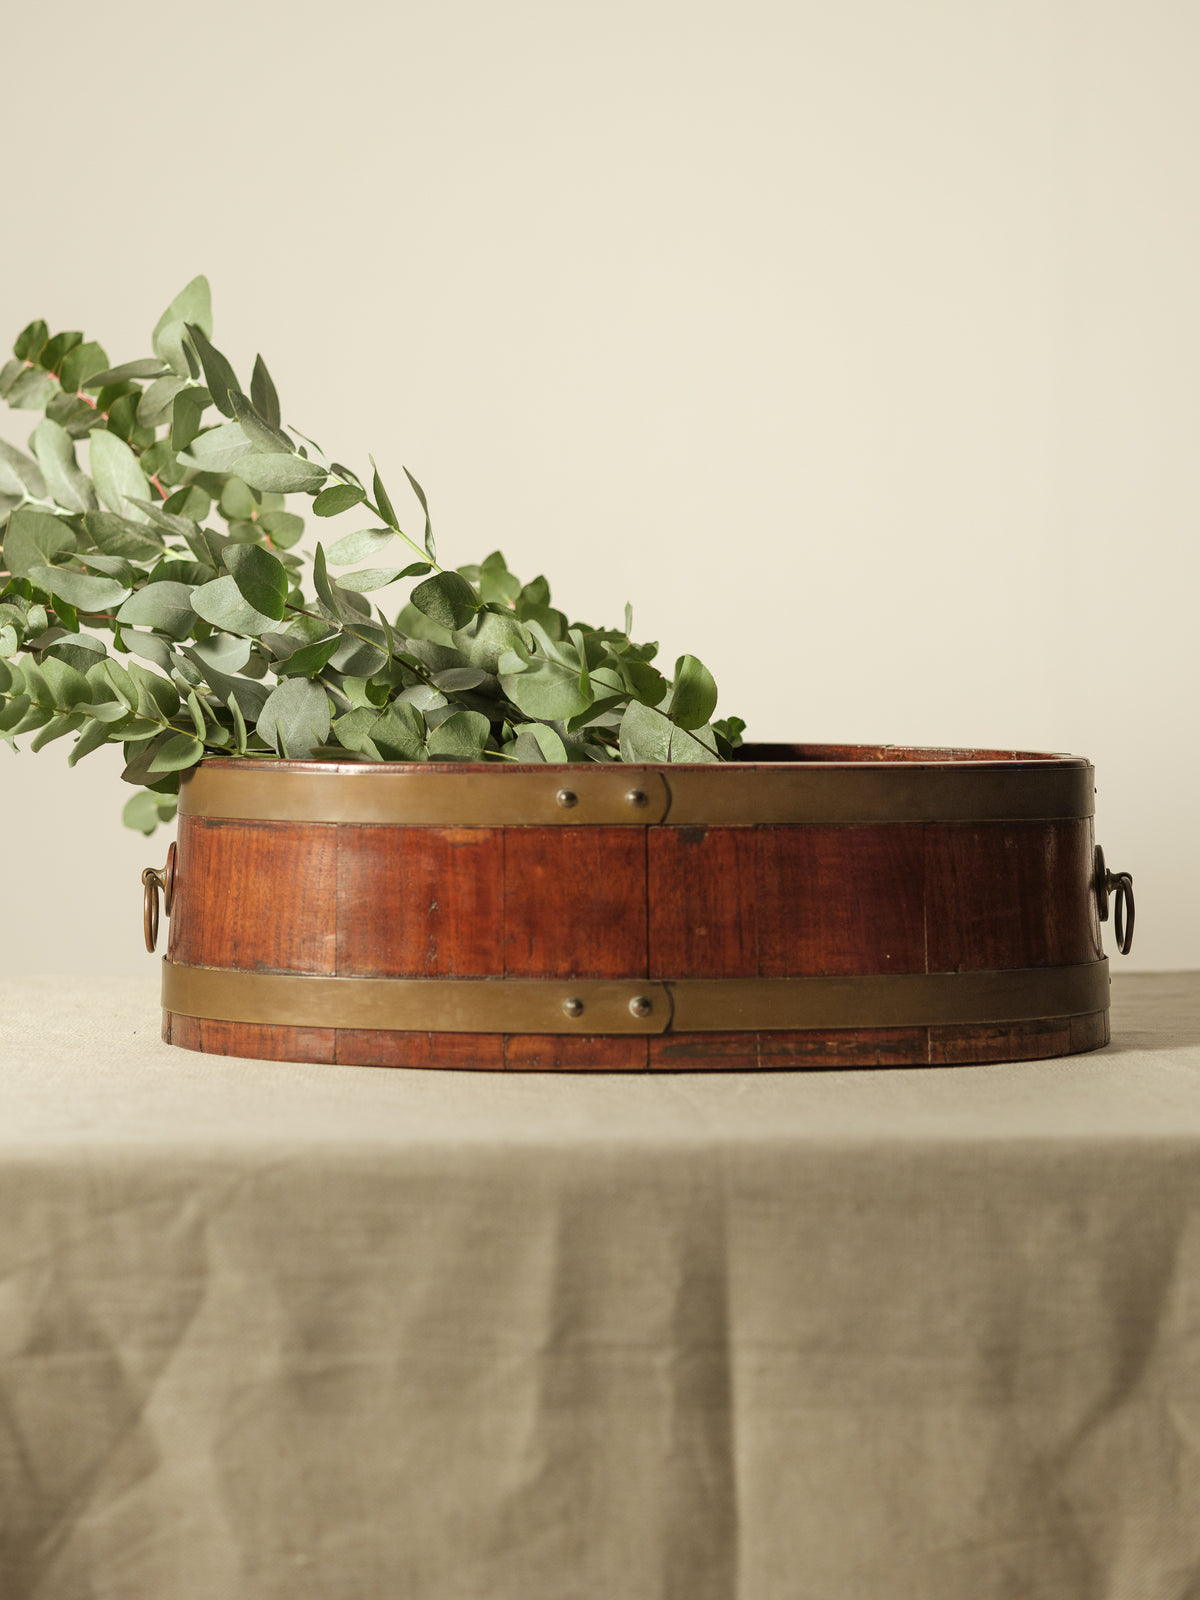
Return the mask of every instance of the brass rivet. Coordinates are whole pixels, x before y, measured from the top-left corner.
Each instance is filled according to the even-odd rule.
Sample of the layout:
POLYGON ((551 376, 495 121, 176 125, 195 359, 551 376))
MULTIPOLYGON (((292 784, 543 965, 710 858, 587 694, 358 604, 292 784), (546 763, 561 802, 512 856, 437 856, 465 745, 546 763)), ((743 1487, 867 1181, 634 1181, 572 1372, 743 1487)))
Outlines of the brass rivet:
POLYGON ((562 1001, 562 1009, 565 1015, 572 1018, 576 1018, 580 1016, 585 1008, 582 1000, 576 997, 572 997, 562 1001))
POLYGON ((626 802, 631 806, 637 808, 643 808, 649 804, 649 797, 643 790, 637 789, 632 789, 625 794, 626 802))
POLYGON ((638 1018, 644 1018, 650 1015, 653 1008, 651 999, 644 996, 637 996, 629 1002, 629 1009, 632 1015, 638 1018))
POLYGON ((569 809, 577 805, 578 801, 578 796, 574 791, 565 788, 558 791, 556 797, 557 804, 562 808, 569 809))

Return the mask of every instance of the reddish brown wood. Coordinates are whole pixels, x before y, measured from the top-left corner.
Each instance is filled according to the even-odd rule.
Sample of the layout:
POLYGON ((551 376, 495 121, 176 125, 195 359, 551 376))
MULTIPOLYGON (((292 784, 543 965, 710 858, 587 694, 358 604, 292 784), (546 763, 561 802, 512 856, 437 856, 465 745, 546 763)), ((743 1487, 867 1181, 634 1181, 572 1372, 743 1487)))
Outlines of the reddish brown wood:
POLYGON ((171 959, 192 964, 333 975, 336 969, 337 887, 337 828, 327 824, 231 822, 184 818, 180 820, 169 950, 171 959))
MULTIPOLYGON (((647 967, 646 829, 603 827, 515 828, 505 829, 505 975, 512 977, 583 977, 646 976, 647 967)), ((646 1070, 648 1052, 646 1038, 527 1034, 507 1036, 504 1065, 514 1070, 646 1070)))
POLYGON ((758 831, 757 885, 760 975, 767 976, 909 973, 926 971, 923 902, 925 874, 923 832, 921 825, 874 825, 866 826, 761 827, 758 831))
POLYGON ((1098 1049, 1110 1042, 1110 1020, 1108 1010, 1084 1016, 1070 1018, 1071 1053, 1079 1053, 1098 1049))
POLYGON ((646 1071, 648 1063, 648 1038, 641 1036, 508 1035, 505 1042, 505 1067, 510 1070, 573 1071, 587 1070, 621 1072, 646 1071))
POLYGON ((650 1037, 649 1068, 655 1071, 701 1071, 728 1072, 757 1070, 759 1066, 759 1033, 743 1032, 668 1034, 650 1037))
POLYGON ((164 1011, 163 1016, 162 1038, 165 1043, 198 1051, 202 1049, 201 1024, 197 1019, 164 1011))
POLYGON ((927 825, 925 832, 926 909, 929 971, 984 970, 1071 964, 1098 960, 1101 954, 1092 883, 1094 868, 1091 822, 1085 819, 1052 822, 927 825))
POLYGON ((1068 1054, 1071 1050, 1071 1019, 1047 1019, 1008 1024, 980 1024, 929 1028, 930 1048, 929 1060, 931 1065, 954 1065, 1037 1059, 1068 1054))
POLYGON ((705 1034, 701 1033, 665 1035, 651 1040, 651 1067, 656 1070, 681 1071, 795 1070, 813 1068, 867 1068, 924 1064, 928 1058, 928 1029, 909 1028, 814 1031, 766 1031, 758 1033, 705 1034))
POLYGON ((376 1030, 337 1029, 335 1057, 338 1064, 383 1067, 413 1067, 452 1070, 468 1069, 501 1070, 504 1066, 504 1036, 497 1034, 447 1033, 376 1030))
POLYGON ((504 972, 510 977, 608 977, 647 974, 646 829, 614 826, 570 827, 517 827, 504 830, 504 972))
MULTIPOLYGON (((722 978, 884 974, 1068 965, 1100 958, 1091 821, 683 826, 428 827, 228 821, 181 816, 169 953, 178 962, 236 969, 368 977, 722 978)), ((272 1059, 481 1070, 728 1071, 943 1065, 1037 1058, 1094 1049, 1108 1041, 1107 1011, 1092 1016, 1006 1025, 645 1036, 450 1034, 246 1025, 165 1016, 164 1039, 186 1048, 272 1059)), ((1013 760, 1010 752, 811 746, 766 752, 760 759, 822 761, 1013 760)))
MULTIPOLYGON (((176 1030, 172 1042, 208 1053, 286 1062, 332 1064, 335 1059, 335 1030, 326 1028, 307 1028, 234 1023, 205 1019, 199 1022, 190 1019, 193 1029, 199 1028, 200 1043, 194 1043, 195 1034, 190 1029, 185 1040, 176 1030)), ((182 1019, 176 1015, 173 1026, 174 1032, 182 1019)))
POLYGON ((664 827, 648 830, 649 975, 653 977, 752 976, 758 975, 758 940, 756 883, 758 830, 752 827, 664 827))
POLYGON ((337 972, 358 976, 494 976, 503 973, 504 885, 504 843, 502 830, 490 828, 415 828, 376 826, 344 826, 338 829, 337 872, 337 972))
POLYGON ((815 1068, 839 1068, 854 1069, 919 1065, 928 1060, 928 1029, 921 1027, 844 1030, 760 1033, 759 1065, 762 1069, 815 1068))

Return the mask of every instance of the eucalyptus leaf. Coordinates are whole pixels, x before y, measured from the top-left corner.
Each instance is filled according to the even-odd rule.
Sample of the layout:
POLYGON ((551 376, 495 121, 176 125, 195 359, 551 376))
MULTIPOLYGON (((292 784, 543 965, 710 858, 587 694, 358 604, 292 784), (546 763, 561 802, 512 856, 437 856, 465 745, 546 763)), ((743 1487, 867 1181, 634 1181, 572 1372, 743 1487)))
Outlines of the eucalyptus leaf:
POLYGON ((203 757, 204 747, 199 739, 185 733, 175 733, 168 736, 158 747, 149 763, 148 772, 154 774, 184 770, 196 764, 203 757))
POLYGON ((337 581, 342 589, 356 593, 372 592, 389 585, 404 575, 405 569, 394 567, 365 569, 341 574, 337 581))
POLYGON ((106 368, 91 375, 82 386, 93 389, 99 389, 124 383, 131 380, 141 380, 159 378, 166 370, 163 361, 152 358, 141 358, 113 368, 106 368))
POLYGON ((26 494, 39 499, 45 498, 47 490, 42 471, 35 460, 4 440, 0 438, 0 494, 20 497, 26 494))
POLYGON ((304 519, 293 513, 273 510, 263 512, 258 519, 259 525, 277 548, 289 549, 295 545, 304 534, 304 519))
POLYGON ((452 630, 462 628, 475 614, 478 608, 477 596, 471 585, 456 572, 440 572, 414 587, 409 601, 415 608, 440 626, 452 630))
MULTIPOLYGON (((283 658, 305 645, 322 641, 331 636, 331 624, 327 619, 303 614, 296 614, 287 618, 282 624, 263 635, 260 641, 273 651, 275 657, 283 658)), ((333 637, 340 637, 340 633, 335 633, 333 637)))
POLYGON ((165 552, 164 544, 145 523, 140 524, 111 512, 95 511, 83 516, 83 526, 89 538, 102 553, 141 563, 153 561, 165 552))
POLYGON ((82 513, 96 509, 97 499, 91 483, 76 463, 74 442, 63 426, 46 417, 34 429, 30 442, 44 475, 51 497, 68 512, 82 513))
MULTIPOLYGON (((130 662, 127 670, 138 696, 137 714, 149 720, 170 719, 177 715, 180 707, 180 694, 175 685, 166 678, 150 671, 136 662, 130 662)), ((204 730, 198 729, 202 738, 204 730)))
POLYGON ((49 328, 43 319, 36 319, 25 326, 15 341, 13 348, 14 356, 24 361, 35 361, 49 336, 49 328))
POLYGON ((157 378, 145 391, 138 403, 136 416, 138 424, 143 427, 156 428, 171 417, 175 396, 188 385, 188 380, 172 374, 157 378))
POLYGON ((424 714, 448 704, 446 695, 429 684, 421 683, 408 687, 395 698, 397 703, 410 703, 424 714))
POLYGON ((246 484, 238 478, 231 476, 224 481, 218 501, 218 511, 228 522, 249 520, 255 517, 258 507, 254 494, 246 484))
POLYGON ((436 561, 436 546, 433 535, 429 511, 425 494, 421 486, 405 466, 404 471, 417 497, 425 517, 424 546, 431 561, 436 561))
POLYGON ((482 761, 490 731, 490 723, 487 717, 473 710, 461 709, 455 711, 430 732, 428 740, 430 758, 464 761, 482 761))
POLYGON ((461 650, 469 664, 493 674, 499 671, 499 662, 502 655, 518 646, 525 648, 532 640, 515 616, 485 611, 480 613, 473 624, 453 634, 454 643, 461 650))
POLYGON ((133 452, 127 444, 113 433, 99 429, 89 434, 89 461, 91 476, 100 502, 109 510, 136 522, 146 522, 146 514, 134 505, 132 510, 127 502, 148 498, 149 486, 133 452))
POLYGON ((32 568, 50 565, 54 555, 76 550, 77 537, 66 522, 47 512, 24 506, 10 513, 3 546, 4 562, 13 577, 28 577, 32 568))
POLYGON ((15 736, 40 729, 49 723, 55 714, 51 708, 37 704, 26 695, 19 698, 13 705, 24 704, 23 714, 14 721, 15 709, 11 711, 0 726, 7 736, 15 736))
POLYGON ((425 721, 421 712, 411 703, 393 702, 370 726, 370 739, 385 759, 405 761, 423 761, 428 759, 425 721))
POLYGON ((373 457, 370 457, 373 470, 373 492, 376 506, 387 524, 395 530, 400 532, 397 518, 373 457))
POLYGON ((197 615, 213 625, 233 633, 257 635, 268 629, 276 619, 259 611, 246 600, 239 590, 232 575, 216 579, 192 591, 191 604, 197 615))
POLYGON ((121 664, 110 658, 106 658, 89 672, 88 678, 96 691, 108 695, 110 690, 127 705, 130 711, 136 711, 138 704, 137 688, 129 674, 121 664))
POLYGON ((192 606, 192 590, 180 583, 164 581, 146 584, 124 603, 117 614, 119 622, 153 628, 175 640, 182 640, 191 633, 198 614, 192 606))
POLYGON ((622 719, 620 730, 620 747, 622 760, 638 762, 711 762, 719 759, 711 729, 706 727, 690 731, 680 728, 661 712, 636 700, 630 702, 622 719))
POLYGON ((36 365, 23 372, 9 388, 4 398, 7 404, 13 409, 42 410, 59 391, 54 376, 36 365))
MULTIPOLYGON (((97 711, 104 708, 92 706, 78 736, 67 757, 67 765, 72 768, 84 757, 116 737, 112 730, 112 725, 105 719, 96 717, 97 711)), ((125 708, 110 702, 121 715, 125 715, 125 708)))
POLYGON ((52 704, 59 709, 73 709, 82 704, 87 705, 91 703, 93 696, 91 685, 85 675, 69 664, 53 656, 46 656, 41 663, 41 678, 49 690, 52 704))
POLYGON ((581 689, 577 670, 547 658, 539 658, 519 674, 501 672, 500 682, 505 695, 527 716, 539 721, 555 721, 568 719, 583 711, 590 703, 588 695, 581 689))
POLYGON ((172 799, 144 790, 130 798, 122 810, 122 821, 125 826, 149 836, 154 832, 161 821, 170 820, 177 807, 172 799))
POLYGON ((28 694, 20 693, 7 698, 0 695, 0 737, 10 739, 23 724, 33 705, 31 698, 28 694))
POLYGON ((396 537, 395 531, 389 528, 377 529, 373 528, 345 535, 335 541, 326 551, 326 560, 335 565, 349 565, 370 558, 389 546, 396 537))
POLYGON ((67 353, 82 343, 83 336, 81 331, 63 331, 51 337, 38 354, 37 361, 46 370, 57 374, 67 353))
POLYGON ((489 681, 489 674, 481 669, 469 667, 459 667, 446 669, 434 675, 434 682, 438 689, 452 693, 462 693, 476 688, 489 681))
POLYGON ((206 385, 218 410, 227 417, 232 418, 236 415, 232 396, 240 391, 240 385, 227 358, 211 344, 207 330, 195 321, 185 321, 185 328, 202 363, 206 385))
POLYGON ((328 575, 325 554, 322 546, 318 542, 314 555, 314 585, 320 603, 331 621, 339 622, 346 619, 346 613, 338 587, 328 575))
POLYGON ((709 722, 717 703, 718 692, 714 679, 698 658, 692 655, 683 655, 676 663, 669 713, 671 720, 684 729, 700 728, 709 722))
POLYGON ((173 492, 160 508, 162 512, 198 523, 206 518, 211 508, 212 498, 198 483, 192 482, 184 485, 173 492))
POLYGON ((95 380, 95 375, 103 372, 107 368, 108 358, 102 346, 93 341, 82 342, 73 348, 63 361, 60 372, 60 384, 63 394, 74 394, 83 387, 91 385, 95 380))
POLYGON ((336 634, 327 639, 310 645, 305 645, 290 653, 276 666, 278 676, 297 676, 314 677, 323 670, 340 646, 341 636, 336 634))
POLYGON ((235 389, 230 392, 230 399, 234 414, 246 437, 256 450, 266 453, 296 454, 292 440, 276 426, 269 423, 259 415, 248 398, 235 389))
POLYGON ((87 709, 87 715, 108 728, 131 717, 129 709, 123 702, 116 700, 90 704, 87 709))
POLYGON ((166 350, 172 347, 163 340, 163 334, 174 327, 182 328, 189 321, 199 326, 205 334, 211 337, 212 329, 211 293, 207 279, 199 274, 189 282, 172 301, 157 322, 152 333, 152 346, 157 354, 168 360, 166 350))
POLYGON ((109 577, 92 575, 67 568, 53 568, 38 566, 30 569, 29 574, 31 581, 84 612, 95 613, 108 610, 121 604, 130 594, 129 586, 109 577))
POLYGON ((261 683, 246 677, 223 673, 198 656, 193 647, 183 646, 182 653, 192 667, 198 668, 203 679, 222 701, 227 703, 230 696, 235 698, 245 718, 250 722, 256 719, 269 694, 269 690, 261 683))
POLYGON ((267 423, 275 428, 279 428, 281 423, 280 405, 275 387, 261 354, 258 354, 252 376, 250 398, 255 410, 267 423))
POLYGON ((82 713, 58 714, 51 722, 47 723, 31 744, 31 751, 36 753, 53 741, 81 728, 85 720, 82 713))
POLYGON ((158 336, 156 347, 160 350, 169 370, 178 375, 194 379, 200 376, 201 369, 200 364, 187 333, 184 319, 179 318, 165 324, 158 336))
POLYGON ((219 424, 196 435, 191 442, 185 455, 180 458, 188 465, 210 473, 223 473, 234 469, 239 461, 252 455, 253 448, 239 423, 233 421, 219 424))
POLYGON ((365 491, 358 485, 338 483, 328 486, 315 496, 312 507, 314 515, 322 517, 331 517, 365 501, 366 497, 365 491))
POLYGON ((195 643, 191 648, 192 657, 224 674, 233 674, 241 671, 247 664, 252 648, 251 641, 246 638, 217 632, 207 639, 195 643))
POLYGON ((256 720, 256 732, 281 756, 296 759, 307 758, 314 747, 324 744, 330 733, 331 721, 328 696, 323 688, 306 678, 292 677, 283 680, 268 697, 256 720))
POLYGON ((138 629, 122 624, 121 631, 121 639, 131 654, 151 661, 165 673, 170 673, 178 669, 179 661, 167 641, 155 634, 145 633, 138 629))
POLYGON ((375 645, 365 636, 359 637, 347 632, 343 636, 338 648, 330 659, 330 665, 338 671, 352 675, 370 676, 383 671, 387 666, 389 658, 387 649, 375 645))
POLYGON ((255 489, 282 493, 305 492, 311 493, 323 484, 328 474, 323 468, 296 455, 251 453, 238 458, 232 467, 237 475, 255 489))
POLYGON ((170 443, 172 450, 178 453, 188 450, 194 443, 202 428, 204 415, 211 399, 208 389, 177 378, 167 380, 180 385, 173 397, 170 407, 170 443))
POLYGON ((288 586, 286 570, 276 556, 257 545, 234 544, 223 551, 223 561, 243 598, 263 616, 276 621, 283 619, 288 586))
POLYGON ((554 728, 541 723, 530 724, 530 732, 540 748, 545 762, 557 764, 566 764, 569 759, 566 747, 563 740, 554 728))
MULTIPOLYGON (((370 736, 370 730, 378 720, 378 713, 373 707, 358 707, 338 718, 332 724, 332 731, 342 746, 349 751, 362 755, 373 761, 384 761, 384 757, 370 736)), ((422 754, 415 759, 428 759, 422 746, 422 754)))

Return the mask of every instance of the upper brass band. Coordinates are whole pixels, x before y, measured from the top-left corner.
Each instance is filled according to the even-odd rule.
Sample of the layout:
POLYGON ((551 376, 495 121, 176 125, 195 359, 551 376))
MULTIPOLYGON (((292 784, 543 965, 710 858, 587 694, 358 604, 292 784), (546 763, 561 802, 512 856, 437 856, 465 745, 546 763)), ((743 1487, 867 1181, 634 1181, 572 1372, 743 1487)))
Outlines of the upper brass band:
POLYGON ((422 826, 635 825, 731 826, 765 824, 837 824, 1055 820, 1091 817, 1094 812, 1094 768, 1080 757, 1028 762, 835 762, 649 766, 585 764, 541 769, 466 766, 443 762, 401 769, 367 763, 296 766, 250 759, 204 762, 185 777, 180 790, 180 815, 238 820, 422 826))
POLYGON ((1109 1002, 1108 962, 1103 960, 1078 965, 1010 970, 825 977, 689 979, 360 978, 197 967, 163 960, 162 1009, 190 1017, 248 1024, 406 1031, 593 1035, 863 1028, 1012 1022, 1086 1015, 1106 1010, 1109 1002))

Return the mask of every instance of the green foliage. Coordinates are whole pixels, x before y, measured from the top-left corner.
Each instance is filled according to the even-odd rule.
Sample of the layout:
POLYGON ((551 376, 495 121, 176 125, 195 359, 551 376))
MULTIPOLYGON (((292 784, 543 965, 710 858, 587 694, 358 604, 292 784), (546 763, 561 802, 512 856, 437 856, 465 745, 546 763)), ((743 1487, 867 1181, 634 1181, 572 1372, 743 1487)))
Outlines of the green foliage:
POLYGON ((361 479, 282 422, 278 394, 260 355, 246 395, 228 358, 213 345, 210 286, 198 276, 169 304, 150 335, 154 355, 110 367, 103 347, 74 330, 53 335, 42 320, 25 326, 0 370, 0 395, 13 408, 42 411, 25 452, 0 440, 0 740, 30 735, 32 749, 71 736, 71 766, 107 742, 124 746, 126 780, 140 788, 123 813, 127 825, 146 833, 174 814, 180 776, 207 754, 358 761, 676 762, 730 759, 741 741, 741 719, 714 720, 717 685, 696 656, 680 656, 671 682, 654 666, 658 646, 633 642, 629 607, 621 630, 574 624, 554 606, 544 576, 523 585, 499 551, 454 571, 439 564, 426 494, 407 468, 402 469, 425 523, 419 539, 406 534, 372 457, 370 493, 361 479), (310 600, 301 584, 303 518, 284 506, 288 494, 307 494, 322 520, 353 512, 375 522, 315 547, 310 600), (408 599, 387 612, 372 605, 374 592, 413 579, 408 599), (76 458, 86 440, 87 471, 76 458))

